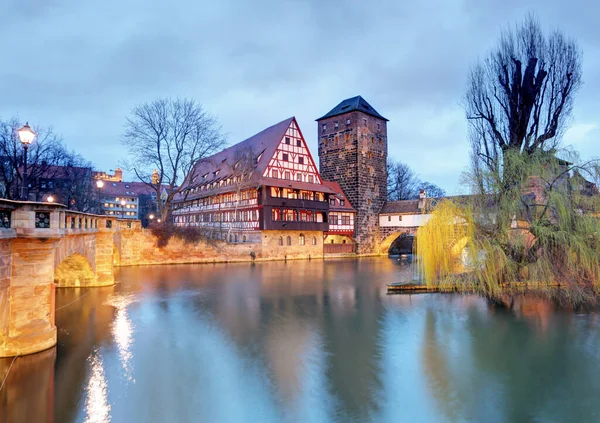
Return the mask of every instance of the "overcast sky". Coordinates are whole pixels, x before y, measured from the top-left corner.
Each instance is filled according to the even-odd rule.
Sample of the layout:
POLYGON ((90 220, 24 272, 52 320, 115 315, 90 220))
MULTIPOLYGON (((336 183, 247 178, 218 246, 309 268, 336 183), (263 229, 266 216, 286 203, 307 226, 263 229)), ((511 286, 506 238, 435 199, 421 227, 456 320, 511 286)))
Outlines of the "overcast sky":
POLYGON ((231 145, 289 116, 296 116, 316 159, 316 119, 344 99, 360 94, 387 119, 390 156, 408 163, 421 177, 445 188, 450 194, 462 191, 458 180, 468 161, 465 116, 460 104, 469 67, 495 44, 502 29, 533 10, 546 28, 559 28, 577 40, 584 53, 584 85, 576 97, 574 122, 564 141, 577 147, 585 158, 599 156, 598 141, 600 112, 597 99, 600 82, 600 33, 597 22, 600 6, 593 1, 451 0, 412 1, 396 0, 347 1, 338 0, 170 1, 130 0, 4 0, 0 2, 0 43, 3 60, 0 69, 0 119, 17 115, 22 120, 53 126, 69 147, 76 150, 101 170, 114 169, 124 153, 120 141, 124 120, 134 105, 163 96, 191 97, 199 101, 219 119, 231 145))

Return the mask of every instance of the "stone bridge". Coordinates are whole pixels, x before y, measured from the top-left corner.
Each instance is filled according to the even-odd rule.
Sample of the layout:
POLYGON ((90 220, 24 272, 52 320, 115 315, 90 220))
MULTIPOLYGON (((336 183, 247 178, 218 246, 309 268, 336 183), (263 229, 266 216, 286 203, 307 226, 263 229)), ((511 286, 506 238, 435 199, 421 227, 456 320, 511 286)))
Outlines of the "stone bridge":
POLYGON ((379 230, 379 251, 378 251, 380 255, 387 255, 389 250, 393 243, 397 241, 400 237, 410 237, 412 240, 416 235, 418 227, 414 226, 406 227, 408 226, 396 226, 394 227, 388 226, 386 227, 380 227, 379 230))
POLYGON ((69 211, 63 205, 51 203, 21 202, 0 199, 0 357, 22 355, 41 351, 56 344, 57 334, 55 323, 55 287, 86 287, 114 285, 113 262, 118 262, 124 244, 131 248, 132 242, 121 242, 124 235, 141 227, 140 221, 69 211))

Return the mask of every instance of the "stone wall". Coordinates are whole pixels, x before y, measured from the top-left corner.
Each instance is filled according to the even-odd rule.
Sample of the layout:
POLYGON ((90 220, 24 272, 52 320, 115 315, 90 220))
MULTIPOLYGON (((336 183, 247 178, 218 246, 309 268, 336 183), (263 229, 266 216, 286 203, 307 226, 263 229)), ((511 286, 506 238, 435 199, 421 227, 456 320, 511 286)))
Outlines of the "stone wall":
POLYGON ((321 120, 318 124, 320 172, 323 179, 338 182, 352 205, 357 211, 355 222, 355 233, 359 254, 377 253, 378 243, 378 214, 386 200, 387 192, 387 121, 356 111, 348 113, 321 120), (323 132, 323 124, 327 126, 323 132))
POLYGON ((261 259, 297 259, 318 258, 323 257, 323 232, 319 231, 299 231, 281 230, 262 231, 263 238, 261 259), (304 245, 300 245, 300 235, 304 235, 304 245), (283 242, 283 247, 280 243, 280 237, 283 242), (291 245, 288 245, 288 236, 289 240, 291 245))

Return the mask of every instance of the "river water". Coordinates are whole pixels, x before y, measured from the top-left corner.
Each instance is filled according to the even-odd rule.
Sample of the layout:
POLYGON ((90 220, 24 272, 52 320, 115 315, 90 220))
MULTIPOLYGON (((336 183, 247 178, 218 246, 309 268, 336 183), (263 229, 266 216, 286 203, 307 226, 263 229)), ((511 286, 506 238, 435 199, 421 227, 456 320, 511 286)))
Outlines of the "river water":
MULTIPOLYGON (((600 422, 600 314, 593 312, 556 311, 549 304, 531 300, 514 312, 497 308, 478 297, 449 294, 386 295, 386 283, 412 280, 411 266, 394 259, 377 258, 352 260, 302 261, 244 264, 161 266, 120 269, 115 287, 88 289, 62 289, 57 291, 58 347, 15 360, 0 396, 0 422, 490 422, 600 422)), ((3 379, 12 359, 1 359, 0 375, 3 379)))

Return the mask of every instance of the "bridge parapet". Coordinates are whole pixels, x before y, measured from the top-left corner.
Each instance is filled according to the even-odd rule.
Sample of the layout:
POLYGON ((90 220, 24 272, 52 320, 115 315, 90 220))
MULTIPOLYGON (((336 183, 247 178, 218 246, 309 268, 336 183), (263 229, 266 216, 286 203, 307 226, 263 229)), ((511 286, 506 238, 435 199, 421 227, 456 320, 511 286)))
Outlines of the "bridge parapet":
POLYGON ((5 200, 0 198, 0 357, 37 352, 56 344, 56 329, 54 319, 54 293, 56 286, 77 287, 107 286, 114 284, 113 261, 115 238, 141 228, 141 222, 108 216, 85 213, 69 210, 63 204, 5 200))

